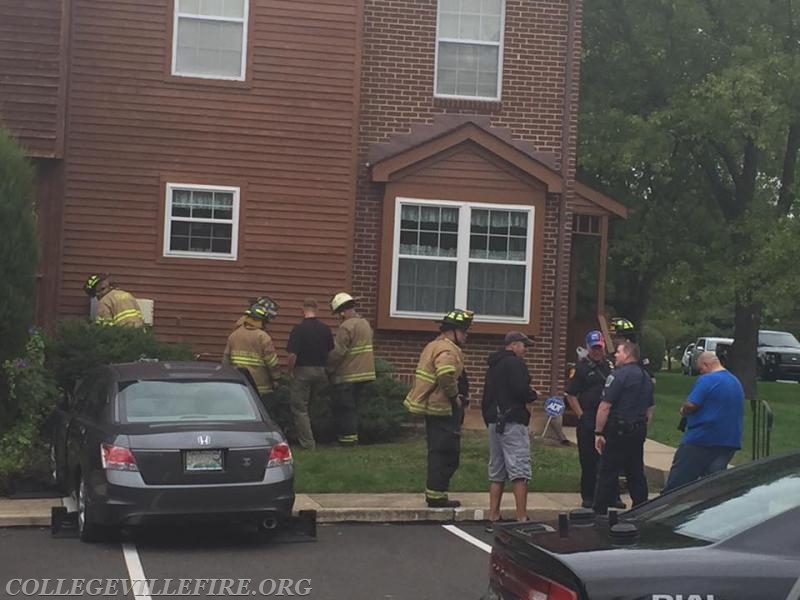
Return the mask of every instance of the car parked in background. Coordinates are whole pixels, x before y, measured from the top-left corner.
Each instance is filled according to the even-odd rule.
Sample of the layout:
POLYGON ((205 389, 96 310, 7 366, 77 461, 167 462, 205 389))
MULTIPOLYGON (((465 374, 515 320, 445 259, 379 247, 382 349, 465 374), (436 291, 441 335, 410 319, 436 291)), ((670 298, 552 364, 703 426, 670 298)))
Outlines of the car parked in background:
POLYGON ((800 451, 739 466, 676 489, 617 517, 596 517, 590 509, 576 509, 556 527, 526 522, 498 526, 490 561, 489 589, 483 600, 539 599, 544 600, 653 600, 701 599, 736 600, 797 598, 800 581, 800 451))
POLYGON ((256 391, 243 374, 227 365, 197 362, 140 362, 107 366, 94 371, 79 384, 53 416, 51 451, 54 476, 65 492, 74 498, 78 512, 78 532, 83 541, 97 540, 120 526, 136 525, 158 519, 194 518, 206 521, 213 519, 254 522, 269 530, 290 518, 295 498, 293 460, 289 445, 266 411, 256 391))
POLYGON ((784 331, 760 330, 758 336, 758 360, 757 371, 760 378, 766 381, 773 381, 779 379, 800 379, 800 344, 793 334, 784 331))
POLYGON ((684 375, 689 375, 691 371, 691 359, 693 350, 695 346, 695 341, 687 345, 684 350, 681 359, 682 371, 684 375))
POLYGON ((705 351, 715 352, 716 354, 719 345, 728 348, 733 343, 733 339, 728 337, 712 337, 701 337, 697 339, 691 354, 689 370, 691 375, 696 375, 700 373, 697 367, 697 360, 700 354, 705 351))

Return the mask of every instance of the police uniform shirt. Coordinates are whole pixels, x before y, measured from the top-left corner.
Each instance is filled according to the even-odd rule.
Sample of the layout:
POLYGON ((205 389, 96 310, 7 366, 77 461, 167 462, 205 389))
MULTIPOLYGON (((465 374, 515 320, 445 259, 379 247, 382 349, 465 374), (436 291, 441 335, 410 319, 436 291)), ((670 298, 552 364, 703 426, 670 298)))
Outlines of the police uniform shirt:
POLYGON ((294 327, 290 334, 287 346, 288 353, 297 355, 295 367, 304 367, 308 366, 319 367, 325 367, 329 351, 334 347, 332 332, 326 324, 314 317, 308 317, 294 327))
POLYGON ((651 378, 645 370, 635 363, 628 363, 614 370, 612 374, 608 376, 603 392, 603 400, 611 404, 611 415, 630 424, 645 422, 648 408, 654 405, 653 386, 651 378))
POLYGON ((576 365, 567 387, 567 394, 578 398, 583 414, 580 421, 588 423, 593 427, 598 407, 602 398, 602 394, 606 380, 611 371, 609 363, 605 359, 596 362, 585 356, 576 365))

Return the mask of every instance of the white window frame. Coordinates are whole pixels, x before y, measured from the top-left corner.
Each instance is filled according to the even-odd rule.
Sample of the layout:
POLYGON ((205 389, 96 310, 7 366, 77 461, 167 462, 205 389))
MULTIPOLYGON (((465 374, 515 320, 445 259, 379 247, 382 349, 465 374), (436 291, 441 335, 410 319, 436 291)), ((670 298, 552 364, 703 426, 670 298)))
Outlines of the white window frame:
POLYGON ((390 317, 414 319, 436 319, 442 317, 439 313, 403 311, 397 309, 398 280, 400 255, 400 241, 402 206, 408 204, 459 208, 456 257, 413 256, 414 259, 456 262, 456 283, 454 308, 471 309, 467 306, 468 290, 469 266, 471 262, 495 264, 509 264, 520 265, 520 261, 506 261, 469 258, 472 209, 505 210, 528 213, 528 227, 526 243, 525 276, 525 291, 522 317, 517 317, 476 314, 474 321, 479 322, 521 324, 529 324, 533 276, 533 264, 535 217, 535 207, 531 205, 488 203, 462 202, 404 197, 396 197, 393 229, 393 252, 392 261, 390 317))
POLYGON ((435 98, 441 98, 497 102, 502 100, 502 90, 504 55, 505 22, 506 10, 506 0, 501 0, 500 27, 500 40, 497 42, 489 42, 477 40, 454 38, 439 37, 440 17, 439 4, 440 0, 437 0, 437 11, 435 43, 434 78, 433 85, 435 98), (437 88, 438 82, 439 48, 441 42, 460 44, 492 46, 498 46, 497 95, 493 97, 489 96, 475 96, 439 93, 437 88))
POLYGON ((238 241, 240 205, 240 187, 217 186, 183 183, 166 183, 164 230, 163 257, 198 258, 202 259, 236 261, 238 254, 238 241), (170 249, 171 231, 171 224, 174 220, 181 221, 220 224, 230 223, 232 227, 231 236, 231 252, 227 253, 175 250, 170 249), (188 217, 172 217, 172 210, 174 190, 188 190, 195 191, 227 192, 233 194, 232 217, 230 220, 188 217))
POLYGON ((172 47, 172 55, 171 72, 173 76, 214 80, 243 81, 246 79, 247 56, 248 42, 249 8, 250 0, 243 0, 243 18, 191 14, 179 12, 180 0, 173 0, 174 5, 172 47), (180 18, 186 18, 237 23, 242 23, 243 28, 242 41, 241 75, 237 77, 228 77, 224 76, 193 73, 182 73, 177 70, 178 26, 180 18))

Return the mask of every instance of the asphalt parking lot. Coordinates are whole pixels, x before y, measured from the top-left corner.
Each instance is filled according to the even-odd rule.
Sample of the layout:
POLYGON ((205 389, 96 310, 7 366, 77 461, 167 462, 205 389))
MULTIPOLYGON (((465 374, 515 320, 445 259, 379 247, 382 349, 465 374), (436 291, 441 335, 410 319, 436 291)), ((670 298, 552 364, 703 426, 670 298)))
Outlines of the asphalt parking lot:
MULTIPOLYGON (((73 537, 52 538, 47 528, 0 528, 0 599, 27 597, 17 579, 28 584, 28 597, 57 597, 56 580, 65 579, 62 590, 66 592, 74 579, 99 579, 89 591, 104 590, 108 580, 155 580, 149 595, 139 586, 125 595, 121 582, 112 597, 139 600, 171 595, 232 595, 239 590, 243 596, 298 595, 317 600, 374 600, 379 599, 414 600, 450 598, 477 599, 486 591, 490 537, 479 525, 447 526, 436 524, 379 525, 381 524, 319 526, 317 541, 301 543, 277 542, 237 529, 165 528, 134 531, 117 543, 86 544, 73 537), (180 579, 191 580, 180 594, 180 579), (217 580, 211 587, 197 580, 217 580), (50 579, 49 588, 41 587, 44 578, 50 579), (228 589, 224 580, 232 580, 228 589)), ((93 595, 79 590, 75 597, 93 595)))

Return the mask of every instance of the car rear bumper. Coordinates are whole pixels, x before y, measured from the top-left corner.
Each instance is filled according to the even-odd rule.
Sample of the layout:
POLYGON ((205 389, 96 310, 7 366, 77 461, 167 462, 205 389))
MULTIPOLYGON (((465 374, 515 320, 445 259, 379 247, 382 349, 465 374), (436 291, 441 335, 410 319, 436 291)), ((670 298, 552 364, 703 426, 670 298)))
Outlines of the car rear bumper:
POLYGON ((89 493, 91 519, 98 524, 117 526, 136 525, 165 518, 185 520, 258 520, 266 518, 284 519, 291 516, 295 498, 293 487, 293 475, 290 470, 282 477, 265 477, 264 481, 249 483, 210 485, 145 485, 138 472, 97 472, 98 477, 92 480, 89 493))

